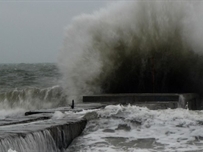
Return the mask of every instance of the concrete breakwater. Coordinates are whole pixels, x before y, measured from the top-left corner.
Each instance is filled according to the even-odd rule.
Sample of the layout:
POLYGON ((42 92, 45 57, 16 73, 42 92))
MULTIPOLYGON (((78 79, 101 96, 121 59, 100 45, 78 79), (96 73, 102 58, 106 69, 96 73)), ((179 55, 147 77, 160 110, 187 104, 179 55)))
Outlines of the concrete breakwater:
POLYGON ((74 139, 81 134, 86 125, 87 120, 79 117, 73 117, 65 114, 65 117, 58 119, 53 118, 54 113, 57 112, 63 113, 69 111, 80 111, 84 109, 89 109, 100 108, 104 106, 100 104, 78 104, 73 110, 69 107, 61 107, 53 109, 48 109, 32 111, 26 112, 24 116, 17 116, 9 117, 0 120, 0 152, 6 152, 10 149, 14 150, 18 152, 64 152, 74 139))
POLYGON ((64 152, 75 138, 81 134, 86 125, 87 121, 85 118, 77 116, 74 117, 67 115, 65 117, 58 119, 53 119, 53 115, 58 111, 62 113, 70 111, 74 112, 78 112, 83 110, 92 109, 97 109, 105 107, 106 105, 117 104, 133 104, 141 106, 145 106, 151 109, 155 109, 176 108, 180 107, 195 110, 199 109, 201 103, 197 94, 115 94, 110 94, 106 95, 84 96, 83 99, 83 103, 76 104, 73 110, 71 107, 62 107, 51 109, 44 109, 26 112, 24 116, 16 116, 8 117, 4 119, 0 119, 0 152, 6 152, 10 149, 16 150, 18 152, 58 152, 64 152))

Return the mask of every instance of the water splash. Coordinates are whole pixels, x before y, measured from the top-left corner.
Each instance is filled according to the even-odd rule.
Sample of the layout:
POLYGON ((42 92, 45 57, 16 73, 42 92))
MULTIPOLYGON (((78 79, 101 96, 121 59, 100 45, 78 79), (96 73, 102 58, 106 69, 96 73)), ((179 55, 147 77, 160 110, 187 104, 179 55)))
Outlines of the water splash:
POLYGON ((66 30, 64 44, 59 56, 59 68, 63 75, 63 85, 71 101, 74 98, 80 97, 83 95, 101 93, 117 93, 152 92, 175 92, 179 93, 186 92, 191 92, 202 93, 203 79, 202 39, 203 31, 202 29, 203 21, 201 16, 203 15, 203 2, 199 2, 167 0, 159 1, 154 1, 130 1, 119 2, 108 7, 100 10, 89 15, 82 15, 75 18, 66 30))

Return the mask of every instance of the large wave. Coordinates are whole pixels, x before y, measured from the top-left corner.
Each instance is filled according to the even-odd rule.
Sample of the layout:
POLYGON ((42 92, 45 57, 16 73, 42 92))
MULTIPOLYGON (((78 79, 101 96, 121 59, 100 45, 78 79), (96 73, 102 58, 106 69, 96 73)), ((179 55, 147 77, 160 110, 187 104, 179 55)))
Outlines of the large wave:
POLYGON ((59 67, 63 75, 63 85, 70 98, 80 97, 85 94, 86 95, 100 93, 126 93, 149 92, 175 92, 179 93, 186 92, 191 92, 202 93, 203 79, 203 59, 202 55, 203 43, 203 20, 201 16, 203 15, 203 6, 201 2, 163 0, 161 1, 148 1, 130 1, 118 2, 91 14, 84 14, 74 18, 72 22, 67 28, 65 35, 64 44, 59 56, 59 67))

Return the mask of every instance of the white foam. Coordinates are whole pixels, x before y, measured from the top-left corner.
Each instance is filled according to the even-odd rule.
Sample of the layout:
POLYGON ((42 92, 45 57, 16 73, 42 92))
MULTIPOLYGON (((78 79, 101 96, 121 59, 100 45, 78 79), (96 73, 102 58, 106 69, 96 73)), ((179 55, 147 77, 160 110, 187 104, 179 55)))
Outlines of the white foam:
POLYGON ((17 152, 17 151, 10 149, 9 148, 8 152, 17 152))
POLYGON ((70 150, 79 150, 83 149, 89 151, 132 151, 139 151, 143 152, 148 151, 174 152, 176 151, 180 152, 189 151, 197 151, 203 149, 203 111, 191 111, 183 109, 152 110, 135 106, 127 106, 114 105, 108 106, 102 110, 98 110, 97 113, 99 115, 99 119, 94 119, 89 121, 83 135, 76 140, 70 148, 70 150))

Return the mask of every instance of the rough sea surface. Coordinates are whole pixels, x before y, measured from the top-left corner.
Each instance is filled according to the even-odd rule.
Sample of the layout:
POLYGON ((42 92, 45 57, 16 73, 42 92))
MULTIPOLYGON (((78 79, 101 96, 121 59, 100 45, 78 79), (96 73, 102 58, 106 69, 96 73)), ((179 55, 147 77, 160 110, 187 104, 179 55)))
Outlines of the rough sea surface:
POLYGON ((60 82, 59 81, 60 75, 57 68, 56 64, 48 63, 44 63, 40 64, 0 64, 0 118, 10 112, 13 113, 13 112, 29 110, 39 109, 55 107, 65 104, 65 96, 63 93, 63 89, 59 86, 60 82))
MULTIPOLYGON (((59 62, 57 64, 0 64, 0 119, 10 116, 22 115, 25 111, 29 110, 67 106, 67 103, 74 98, 76 102, 81 101, 82 95, 87 95, 103 93, 129 93, 148 92, 171 93, 198 93, 203 96, 203 28, 203 2, 187 0, 182 1, 170 0, 140 0, 136 1, 123 1, 110 5, 106 8, 97 11, 92 14, 84 14, 75 18, 67 28, 65 34, 64 43, 59 55, 59 62)), ((192 111, 185 109, 150 110, 144 107, 139 107, 132 105, 125 106, 117 105, 110 105, 103 109, 98 109, 93 111, 89 110, 76 113, 70 112, 63 113, 58 112, 53 115, 53 118, 60 119, 67 115, 72 116, 78 115, 88 119, 87 125, 82 135, 74 140, 67 152, 85 152, 94 151, 105 152, 105 151, 114 152, 203 152, 203 111, 192 111)), ((47 134, 43 135, 36 135, 38 140, 42 142, 47 134)), ((9 149, 9 152, 15 152, 15 149, 9 149)), ((41 143, 43 148, 44 143, 41 143)))
POLYGON ((180 152, 203 152, 203 111, 190 111, 186 109, 177 109, 155 110, 150 110, 146 108, 129 105, 128 106, 114 105, 105 107, 105 109, 92 111, 86 114, 85 116, 89 121, 82 135, 75 140, 66 152, 82 151, 92 151, 103 152, 107 151, 112 152, 180 152))
MULTIPOLYGON (((89 110, 76 113, 70 112, 62 113, 58 111, 53 115, 53 119, 60 119, 66 116, 66 115, 71 116, 79 115, 81 117, 85 117, 88 121, 86 128, 80 137, 76 138, 66 152, 83 152, 96 151, 103 152, 107 151, 112 152, 116 151, 127 152, 127 151, 131 152, 199 152, 203 151, 203 111, 192 111, 185 109, 183 109, 150 110, 144 107, 139 107, 132 105, 125 106, 117 105, 110 105, 103 109, 89 110)), ((48 108, 67 105, 66 99, 59 81, 60 77, 56 64, 0 64, 1 78, 0 87, 1 85, 0 116, 1 119, 11 116, 21 115, 26 111, 32 109, 37 109, 48 108)), ((9 152, 16 152, 16 149, 9 149, 9 152)), ((40 134, 39 139, 45 139, 40 134)))

